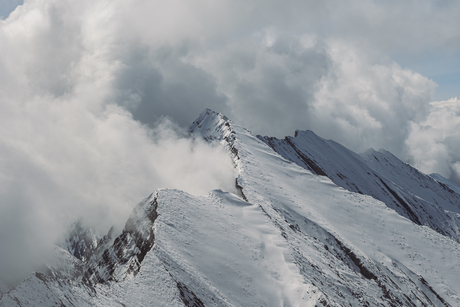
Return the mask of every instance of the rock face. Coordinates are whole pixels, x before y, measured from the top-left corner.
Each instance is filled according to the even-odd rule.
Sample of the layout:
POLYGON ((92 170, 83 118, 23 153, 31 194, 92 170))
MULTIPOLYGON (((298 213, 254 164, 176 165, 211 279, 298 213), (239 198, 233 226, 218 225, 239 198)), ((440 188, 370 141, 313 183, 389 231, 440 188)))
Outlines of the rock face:
POLYGON ((88 262, 86 266, 86 270, 83 277, 83 281, 92 284, 103 283, 109 281, 120 281, 128 277, 137 275, 140 269, 141 264, 147 253, 153 246, 155 237, 153 230, 153 225, 157 216, 157 201, 153 194, 135 207, 124 228, 122 234, 115 239, 112 245, 103 251, 100 257, 92 257, 88 262))
POLYGON ((80 220, 74 223, 70 228, 64 242, 60 245, 71 254, 81 261, 85 261, 89 259, 96 249, 100 240, 91 229, 84 226, 80 220))
MULTIPOLYGON (((240 195, 215 190, 204 196, 194 196, 179 190, 161 189, 147 198, 134 209, 122 233, 107 245, 100 244, 84 264, 79 276, 34 274, 0 299, 0 306, 291 306, 460 306, 460 277, 456 271, 460 264, 460 248, 455 236, 455 227, 442 224, 440 208, 455 213, 458 196, 447 184, 428 178, 385 152, 369 152, 364 156, 359 156, 332 142, 323 140, 306 131, 307 139, 314 143, 292 141, 296 148, 282 140, 264 137, 256 137, 221 114, 206 109, 190 127, 190 135, 223 145, 232 157, 238 174, 235 183, 240 195), (398 181, 400 176, 410 176, 411 182, 398 181), (402 204, 406 202, 413 215, 402 204), (434 219, 433 225, 425 221, 434 219), (386 197, 383 202, 377 196, 386 197)), ((300 131, 294 139, 302 137, 300 131)))

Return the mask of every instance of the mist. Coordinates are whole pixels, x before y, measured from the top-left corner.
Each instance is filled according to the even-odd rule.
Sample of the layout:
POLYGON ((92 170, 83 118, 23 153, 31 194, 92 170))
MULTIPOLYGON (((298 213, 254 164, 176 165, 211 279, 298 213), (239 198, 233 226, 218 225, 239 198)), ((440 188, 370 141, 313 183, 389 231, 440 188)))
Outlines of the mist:
POLYGON ((72 103, 51 107, 46 100, 37 102, 35 107, 30 106, 30 111, 15 120, 2 119, 0 126, 5 135, 9 128, 8 138, 4 137, 0 145, 2 156, 0 166, 2 171, 0 197, 0 243, 2 247, 0 251, 0 276, 13 279, 22 278, 49 256, 52 246, 75 219, 82 219, 100 235, 105 234, 112 225, 122 228, 134 205, 157 189, 164 187, 181 189, 194 194, 206 195, 209 190, 218 188, 233 192, 235 175, 231 159, 224 150, 201 141, 188 138, 177 125, 165 118, 160 120, 152 130, 132 119, 131 114, 116 106, 109 106, 99 114, 95 115, 72 103))
POLYGON ((308 1, 242 1, 174 0, 166 2, 138 0, 114 1, 26 0, 0 22, 0 220, 0 277, 11 282, 24 278, 46 258, 71 221, 82 218, 101 234, 114 224, 122 225, 135 204, 159 187, 178 188, 196 194, 205 194, 212 189, 233 190, 235 174, 230 158, 221 148, 188 137, 184 131, 206 107, 220 112, 258 134, 280 137, 294 134, 295 129, 310 129, 322 137, 335 140, 355 151, 384 148, 427 173, 436 172, 460 184, 459 128, 460 112, 457 98, 433 103, 438 86, 433 80, 393 60, 437 51, 454 52, 459 51, 460 3, 452 1, 308 1))

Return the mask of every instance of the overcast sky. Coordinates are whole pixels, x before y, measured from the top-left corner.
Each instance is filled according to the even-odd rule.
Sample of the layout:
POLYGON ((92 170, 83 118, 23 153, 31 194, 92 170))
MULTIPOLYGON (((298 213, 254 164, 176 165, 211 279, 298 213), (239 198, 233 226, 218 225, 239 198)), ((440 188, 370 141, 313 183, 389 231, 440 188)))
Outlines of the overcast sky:
POLYGON ((231 163, 225 153, 200 142, 187 139, 181 128, 186 127, 207 107, 223 113, 238 123, 259 134, 281 137, 294 134, 295 129, 310 129, 322 137, 335 140, 355 151, 384 148, 427 173, 437 172, 460 183, 460 102, 456 99, 460 78, 460 2, 452 0, 283 0, 171 0, 167 1, 133 0, 0 0, 0 245, 11 249, 0 248, 0 259, 14 259, 7 265, 0 266, 0 276, 19 271, 14 260, 17 254, 48 253, 48 248, 37 249, 37 242, 48 247, 72 218, 93 216, 93 223, 104 229, 111 223, 122 223, 134 204, 159 187, 174 187, 201 194, 212 188, 231 189, 234 182, 231 163))

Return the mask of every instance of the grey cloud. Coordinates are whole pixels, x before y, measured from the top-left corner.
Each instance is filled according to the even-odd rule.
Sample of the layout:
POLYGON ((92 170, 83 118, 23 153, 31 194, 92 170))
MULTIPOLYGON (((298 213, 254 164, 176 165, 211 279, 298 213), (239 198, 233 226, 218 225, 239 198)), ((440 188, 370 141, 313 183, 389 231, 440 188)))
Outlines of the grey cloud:
POLYGON ((190 61, 218 79, 218 88, 228 99, 228 103, 232 117, 257 133, 262 133, 280 136, 292 133, 296 129, 301 129, 306 127, 310 113, 309 109, 314 99, 314 94, 322 77, 328 73, 331 63, 329 56, 319 42, 308 42, 308 46, 301 41, 302 38, 282 33, 280 34, 263 33, 243 42, 237 43, 215 50, 210 54, 201 55, 190 61))
POLYGON ((401 157, 405 157, 405 141, 410 131, 410 122, 423 120, 429 112, 429 102, 435 87, 433 82, 415 72, 405 69, 390 61, 375 62, 374 57, 356 47, 341 40, 323 40, 315 36, 307 35, 292 35, 271 29, 267 29, 245 41, 228 45, 220 49, 198 56, 190 61, 218 79, 219 91, 227 95, 233 117, 256 133, 277 136, 292 135, 295 129, 311 129, 324 137, 334 139, 357 151, 364 151, 369 147, 386 148, 401 157))
POLYGON ((132 48, 123 61, 124 68, 119 72, 113 86, 115 92, 119 92, 117 99, 119 104, 127 107, 132 113, 135 119, 151 126, 162 116, 168 116, 172 118, 184 127, 188 126, 202 110, 209 107, 221 112, 228 112, 226 97, 216 91, 216 85, 213 77, 197 67, 183 62, 181 58, 187 56, 186 46, 177 50, 167 46, 154 50, 135 46, 138 48, 132 48))

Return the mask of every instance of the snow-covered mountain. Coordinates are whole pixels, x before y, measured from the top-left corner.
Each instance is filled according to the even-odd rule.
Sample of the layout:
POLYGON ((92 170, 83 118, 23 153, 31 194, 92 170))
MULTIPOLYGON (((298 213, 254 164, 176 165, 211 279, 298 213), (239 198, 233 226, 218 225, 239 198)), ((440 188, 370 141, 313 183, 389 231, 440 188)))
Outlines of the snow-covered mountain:
POLYGON ((430 178, 431 177, 440 183, 445 185, 458 194, 460 194, 460 186, 459 186, 441 175, 437 173, 434 173, 430 174, 430 178))
POLYGON ((319 137, 311 131, 296 131, 294 138, 289 136, 281 140, 275 138, 257 136, 283 157, 319 175, 327 176, 336 184, 350 191, 371 196, 385 203, 390 208, 419 225, 425 225, 440 233, 448 236, 460 243, 460 202, 459 187, 455 188, 455 184, 438 175, 433 177, 426 175, 409 165, 401 161, 389 152, 382 149, 378 151, 371 149, 360 155, 331 140, 325 140, 319 137))
POLYGON ((310 132, 297 132, 296 137, 283 140, 257 136, 218 113, 206 109, 190 127, 190 135, 223 145, 232 157, 238 174, 235 183, 239 195, 219 190, 212 191, 206 196, 195 196, 178 190, 160 189, 136 206, 120 235, 97 246, 83 243, 92 241, 80 231, 77 239, 69 241, 71 246, 91 246, 81 249, 66 249, 86 256, 79 259, 64 249, 57 248, 56 264, 50 264, 48 273, 35 273, 0 299, 0 306, 460 306, 460 277, 457 271, 460 264, 460 250, 457 217, 460 197, 450 185, 427 176, 398 160, 388 152, 369 151, 360 157, 335 142, 323 140, 310 132))

